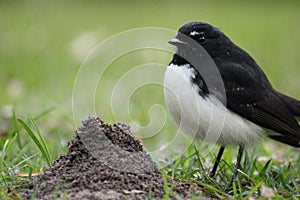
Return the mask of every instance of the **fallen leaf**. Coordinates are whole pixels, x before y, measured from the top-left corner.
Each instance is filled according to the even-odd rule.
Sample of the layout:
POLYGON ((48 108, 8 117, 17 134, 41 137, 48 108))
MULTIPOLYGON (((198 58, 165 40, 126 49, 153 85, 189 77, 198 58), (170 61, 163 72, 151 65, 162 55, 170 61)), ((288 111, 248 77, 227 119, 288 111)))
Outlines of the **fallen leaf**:
MULTIPOLYGON (((27 172, 22 172, 15 175, 17 177, 24 178, 29 177, 29 173, 27 172)), ((32 171, 31 176, 37 176, 43 173, 41 172, 33 172, 32 171)))
POLYGON ((275 196, 274 190, 271 188, 264 185, 262 185, 261 190, 261 195, 264 197, 268 197, 266 198, 270 199, 272 199, 270 198, 275 196))

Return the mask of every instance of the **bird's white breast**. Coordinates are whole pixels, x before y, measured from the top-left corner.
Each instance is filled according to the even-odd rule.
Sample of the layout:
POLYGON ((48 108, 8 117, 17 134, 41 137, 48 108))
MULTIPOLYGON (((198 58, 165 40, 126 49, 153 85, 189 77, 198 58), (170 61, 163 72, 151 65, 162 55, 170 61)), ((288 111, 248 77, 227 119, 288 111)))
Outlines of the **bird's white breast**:
POLYGON ((198 140, 199 139, 214 143, 218 143, 222 145, 240 145, 245 146, 252 145, 260 139, 264 134, 264 130, 255 124, 228 110, 215 96, 209 95, 204 98, 198 94, 199 87, 190 80, 195 76, 194 69, 188 65, 179 66, 171 64, 166 71, 164 81, 164 88, 165 100, 168 108, 171 115, 178 125, 180 129, 194 139, 198 140))

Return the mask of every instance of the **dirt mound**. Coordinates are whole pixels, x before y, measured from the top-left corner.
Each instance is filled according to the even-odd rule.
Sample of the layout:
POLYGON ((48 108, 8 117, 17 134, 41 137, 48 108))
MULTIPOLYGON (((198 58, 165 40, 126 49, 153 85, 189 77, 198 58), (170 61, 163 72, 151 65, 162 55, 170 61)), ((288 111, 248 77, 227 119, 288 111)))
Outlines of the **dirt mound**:
MULTIPOLYGON (((141 143, 132 136, 130 130, 129 126, 121 123, 110 125, 106 124, 98 118, 90 118, 84 122, 82 127, 77 130, 74 138, 68 144, 69 151, 55 160, 52 166, 41 175, 32 179, 21 188, 17 189, 20 195, 25 199, 30 199, 34 197, 38 199, 53 199, 57 198, 76 199, 145 199, 149 197, 160 199, 164 196, 165 192, 161 174, 149 156, 143 150, 141 143)), ((176 185, 172 192, 179 194, 182 198, 186 198, 190 186, 169 181, 172 185, 176 185)))

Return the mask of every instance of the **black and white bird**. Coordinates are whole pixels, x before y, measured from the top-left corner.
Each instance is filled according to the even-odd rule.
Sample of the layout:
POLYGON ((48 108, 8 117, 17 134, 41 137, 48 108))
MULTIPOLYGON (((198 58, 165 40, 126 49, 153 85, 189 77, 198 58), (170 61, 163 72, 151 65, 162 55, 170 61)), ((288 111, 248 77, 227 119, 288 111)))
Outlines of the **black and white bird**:
POLYGON ((211 177, 215 176, 216 171, 226 145, 239 146, 237 161, 235 170, 233 174, 233 180, 237 175, 237 170, 240 166, 242 154, 245 147, 254 145, 262 138, 266 136, 283 143, 296 147, 300 147, 300 127, 296 119, 300 114, 300 101, 276 91, 271 85, 263 71, 250 55, 232 42, 223 32, 209 24, 201 22, 191 22, 182 26, 179 30, 176 38, 169 41, 169 43, 178 47, 165 73, 164 82, 165 89, 164 91, 166 104, 171 115, 183 132, 192 135, 195 140, 205 140, 209 142, 213 141, 221 146, 214 165, 210 175, 211 177), (201 73, 202 65, 208 62, 199 63, 198 67, 187 58, 193 53, 197 57, 196 62, 206 59, 201 52, 197 52, 191 43, 193 41, 205 50, 212 60, 222 80, 224 89, 224 93, 221 92, 221 97, 213 92, 213 88, 210 88, 207 81, 219 77, 204 77, 201 73), (226 98, 226 102, 222 101, 221 98, 226 98))

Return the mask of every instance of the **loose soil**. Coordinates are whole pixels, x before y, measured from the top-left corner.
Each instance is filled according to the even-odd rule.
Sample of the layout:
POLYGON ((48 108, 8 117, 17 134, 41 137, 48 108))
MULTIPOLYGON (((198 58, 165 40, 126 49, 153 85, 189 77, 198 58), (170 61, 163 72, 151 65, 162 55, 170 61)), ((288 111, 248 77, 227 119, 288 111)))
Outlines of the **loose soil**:
MULTIPOLYGON (((148 154, 144 151, 140 141, 135 139, 132 135, 128 125, 121 123, 111 125, 104 123, 100 118, 90 118, 83 122, 83 126, 77 130, 75 136, 68 144, 68 152, 62 155, 55 161, 51 167, 44 171, 42 175, 34 177, 29 181, 22 183, 22 187, 17 188, 16 191, 25 199, 30 199, 33 197, 37 199, 99 199, 103 200, 114 199, 146 199, 150 197, 154 199, 160 199, 164 197, 165 193, 164 185, 161 174, 157 167, 148 154), (115 153, 116 149, 119 153, 115 153)), ((175 187, 172 189, 171 199, 178 195, 183 199, 189 199, 188 194, 190 190, 190 185, 189 185, 168 180, 168 184, 175 187)))

